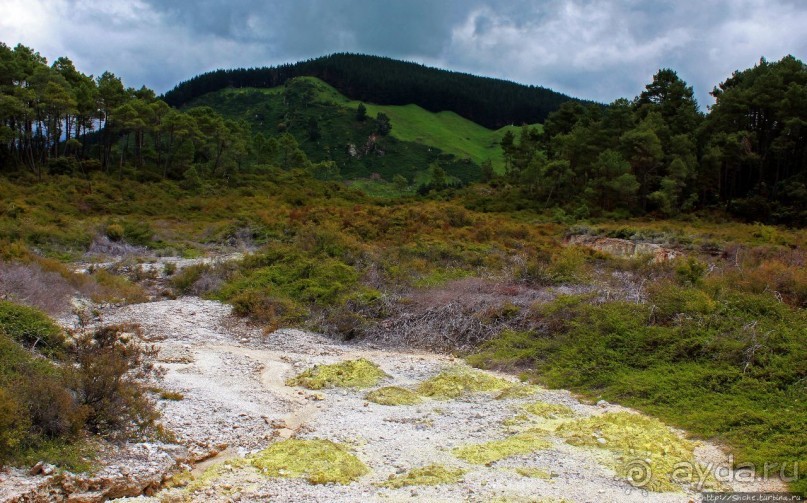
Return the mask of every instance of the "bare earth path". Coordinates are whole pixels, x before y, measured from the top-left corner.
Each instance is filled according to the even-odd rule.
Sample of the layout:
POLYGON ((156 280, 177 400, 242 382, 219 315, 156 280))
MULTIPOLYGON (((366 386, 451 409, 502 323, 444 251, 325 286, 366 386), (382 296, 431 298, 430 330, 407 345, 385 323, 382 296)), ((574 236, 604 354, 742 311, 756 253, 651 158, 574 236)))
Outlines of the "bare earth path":
MULTIPOLYGON (((642 493, 616 477, 604 461, 604 451, 574 447, 555 437, 550 448, 533 454, 511 457, 487 466, 468 464, 451 455, 451 448, 505 437, 502 422, 516 414, 519 406, 537 400, 566 405, 582 416, 625 410, 615 405, 585 405, 565 391, 540 390, 535 396, 524 399, 495 400, 489 392, 446 401, 429 400, 419 405, 391 407, 365 401, 366 390, 330 389, 317 392, 285 386, 286 379, 314 365, 364 357, 378 364, 390 376, 379 385, 411 386, 456 363, 452 357, 427 353, 391 351, 360 345, 348 345, 298 330, 282 330, 266 336, 230 315, 230 307, 217 302, 188 297, 111 309, 103 315, 103 323, 133 322, 142 325, 146 338, 160 345, 160 364, 167 371, 159 387, 183 394, 184 400, 160 402, 164 422, 190 449, 194 459, 202 460, 193 471, 200 479, 187 488, 166 489, 155 496, 164 501, 449 501, 689 502, 701 500, 698 493, 642 493), (312 485, 302 479, 266 478, 250 467, 234 467, 225 461, 255 453, 274 441, 289 437, 330 439, 348 445, 372 472, 350 485, 312 485), (376 486, 391 475, 434 463, 468 470, 462 481, 456 484, 388 489, 376 486), (548 480, 520 476, 515 467, 540 468, 554 475, 548 480)), ((706 445, 698 453, 716 459, 720 452, 706 445)))

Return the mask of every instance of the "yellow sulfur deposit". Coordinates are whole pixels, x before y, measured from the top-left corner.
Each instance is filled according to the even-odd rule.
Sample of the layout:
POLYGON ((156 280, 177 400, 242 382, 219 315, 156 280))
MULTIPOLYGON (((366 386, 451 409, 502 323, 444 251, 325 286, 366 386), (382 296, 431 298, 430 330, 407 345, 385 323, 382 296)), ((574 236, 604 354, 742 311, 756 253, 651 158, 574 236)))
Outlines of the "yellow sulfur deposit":
POLYGON ((550 444, 544 437, 545 433, 537 431, 527 431, 506 438, 502 440, 498 440, 456 448, 452 452, 457 457, 473 464, 488 464, 511 456, 530 453, 549 448, 550 444))
POLYGON ((509 381, 494 376, 488 373, 462 366, 454 366, 423 382, 418 387, 416 391, 422 395, 438 399, 447 399, 456 398, 470 392, 493 391, 501 390, 512 385, 509 381))
POLYGON ((328 440, 308 440, 290 439, 275 443, 255 456, 251 461, 252 465, 265 475, 271 477, 304 478, 313 484, 322 484, 329 483, 348 484, 369 472, 368 467, 343 446, 328 440))
POLYGON ((422 397, 409 389, 393 386, 389 386, 376 389, 368 393, 365 398, 369 401, 377 404, 393 406, 398 405, 412 405, 422 402, 422 397))
POLYGON ((388 376, 376 364, 364 358, 327 365, 319 365, 305 371, 299 375, 286 381, 287 386, 300 386, 310 389, 318 390, 323 388, 344 387, 367 388, 375 385, 383 378, 388 376))
POLYGON ((406 486, 423 486, 432 485, 451 484, 459 482, 465 473, 464 470, 456 468, 447 468, 441 465, 430 465, 413 469, 406 473, 401 475, 393 475, 385 482, 379 485, 383 487, 394 488, 400 488, 406 486))

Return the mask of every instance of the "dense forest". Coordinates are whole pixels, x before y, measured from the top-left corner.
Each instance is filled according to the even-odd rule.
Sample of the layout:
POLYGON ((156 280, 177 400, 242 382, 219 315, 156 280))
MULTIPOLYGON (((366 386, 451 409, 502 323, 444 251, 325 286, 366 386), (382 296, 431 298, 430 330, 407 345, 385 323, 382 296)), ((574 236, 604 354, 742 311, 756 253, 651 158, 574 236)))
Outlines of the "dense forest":
POLYGON ((807 66, 790 55, 773 64, 763 60, 753 68, 736 72, 712 91, 716 101, 707 114, 701 113, 691 88, 671 69, 660 70, 635 100, 618 99, 605 108, 568 101, 548 117, 542 134, 524 127, 519 139, 509 133, 502 141, 508 169, 503 180, 517 186, 524 197, 543 207, 562 206, 583 218, 592 215, 634 215, 652 213, 668 217, 706 207, 722 206, 743 219, 804 225, 807 216, 807 66))
POLYGON ((200 75, 178 85, 163 97, 172 106, 181 106, 207 93, 229 87, 269 88, 278 86, 295 77, 312 76, 323 80, 351 99, 387 105, 416 104, 430 111, 452 111, 488 128, 496 129, 511 124, 521 125, 543 122, 549 113, 572 98, 545 88, 518 84, 508 81, 431 68, 423 65, 381 57, 352 54, 335 54, 330 56, 274 67, 250 69, 219 70, 200 75))

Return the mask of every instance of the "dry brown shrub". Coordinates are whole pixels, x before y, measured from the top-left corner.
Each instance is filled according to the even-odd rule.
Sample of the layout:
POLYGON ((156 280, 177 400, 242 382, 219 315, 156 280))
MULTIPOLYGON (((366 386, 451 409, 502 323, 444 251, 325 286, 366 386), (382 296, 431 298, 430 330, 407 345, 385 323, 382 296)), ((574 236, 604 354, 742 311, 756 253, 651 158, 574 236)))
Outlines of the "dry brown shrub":
POLYGON ((70 311, 70 298, 78 293, 75 287, 68 282, 62 275, 57 272, 44 270, 38 263, 31 262, 29 263, 0 263, 0 297, 16 302, 40 309, 51 315, 57 316, 70 311))

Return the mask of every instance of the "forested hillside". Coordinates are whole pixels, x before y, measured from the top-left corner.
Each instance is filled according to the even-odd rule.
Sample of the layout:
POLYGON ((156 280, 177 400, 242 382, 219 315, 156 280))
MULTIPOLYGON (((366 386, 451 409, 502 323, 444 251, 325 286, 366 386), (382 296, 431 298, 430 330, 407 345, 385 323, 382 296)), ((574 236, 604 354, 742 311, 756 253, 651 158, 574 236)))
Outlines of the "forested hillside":
POLYGON ((302 76, 316 77, 326 82, 351 99, 386 105, 398 105, 415 104, 433 112, 450 111, 491 129, 497 129, 504 126, 543 122, 547 115, 572 98, 545 88, 518 84, 508 81, 448 71, 382 57, 352 54, 336 54, 292 64, 265 68, 218 70, 197 76, 178 85, 163 97, 172 106, 181 106, 207 93, 230 87, 272 88, 283 84, 291 78, 302 76))
POLYGON ((746 220, 802 225, 807 221, 807 66, 790 55, 773 64, 763 60, 753 68, 736 72, 714 89, 716 104, 704 115, 691 89, 672 69, 661 69, 638 97, 617 100, 607 106, 568 101, 549 114, 543 128, 525 126, 517 136, 512 127, 501 130, 501 153, 490 154, 496 134, 455 117, 441 126, 443 118, 418 112, 415 98, 395 93, 406 86, 381 86, 378 75, 415 83, 422 75, 456 89, 452 96, 467 109, 487 115, 488 105, 477 103, 471 95, 487 80, 412 66, 412 81, 394 71, 398 62, 378 60, 392 66, 365 81, 356 76, 344 80, 357 89, 372 89, 379 101, 414 101, 395 109, 349 101, 315 78, 295 78, 274 89, 233 89, 198 95, 220 85, 267 87, 289 77, 296 69, 324 61, 336 76, 339 61, 347 61, 346 68, 360 68, 361 57, 345 55, 259 72, 232 73, 243 78, 228 81, 227 71, 200 78, 165 97, 178 103, 196 97, 180 110, 159 99, 149 88, 128 88, 109 71, 96 78, 80 73, 66 57, 49 64, 30 47, 0 45, 0 170, 17 174, 22 167, 40 179, 47 174, 91 174, 95 170, 144 181, 182 179, 189 187, 205 182, 229 183, 246 173, 302 168, 319 179, 375 178, 389 196, 414 192, 425 194, 482 180, 490 186, 467 194, 468 206, 484 211, 547 210, 565 219, 640 216, 666 217, 708 210, 727 211, 746 220), (180 100, 179 90, 197 89, 180 100), (495 169, 499 158, 504 169, 495 169))

